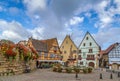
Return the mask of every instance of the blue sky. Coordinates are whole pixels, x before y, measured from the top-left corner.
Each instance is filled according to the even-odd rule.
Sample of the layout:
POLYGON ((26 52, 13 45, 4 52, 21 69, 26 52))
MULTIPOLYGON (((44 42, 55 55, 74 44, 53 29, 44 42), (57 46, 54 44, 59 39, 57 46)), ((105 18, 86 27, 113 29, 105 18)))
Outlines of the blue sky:
POLYGON ((17 42, 21 40, 26 40, 31 36, 36 39, 47 39, 55 37, 59 38, 58 39, 59 43, 61 43, 66 35, 71 35, 71 37, 75 43, 75 44, 79 45, 84 36, 87 31, 89 31, 95 39, 98 44, 104 49, 108 47, 110 45, 116 42, 120 42, 120 0, 0 0, 0 39, 8 39, 17 42))

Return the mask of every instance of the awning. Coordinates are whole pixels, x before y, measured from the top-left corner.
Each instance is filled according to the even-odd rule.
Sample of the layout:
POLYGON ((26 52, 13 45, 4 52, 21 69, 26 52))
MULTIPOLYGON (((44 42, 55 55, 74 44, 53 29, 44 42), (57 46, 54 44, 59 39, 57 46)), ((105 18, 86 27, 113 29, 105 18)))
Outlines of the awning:
POLYGON ((40 62, 61 62, 63 61, 57 60, 37 60, 40 62))

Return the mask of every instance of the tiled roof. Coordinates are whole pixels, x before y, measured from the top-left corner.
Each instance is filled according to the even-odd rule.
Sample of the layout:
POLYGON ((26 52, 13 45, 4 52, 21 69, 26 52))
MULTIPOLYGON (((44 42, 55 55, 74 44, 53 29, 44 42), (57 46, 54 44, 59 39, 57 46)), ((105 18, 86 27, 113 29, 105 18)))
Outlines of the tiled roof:
POLYGON ((44 40, 47 45, 47 50, 51 50, 50 49, 53 45, 53 44, 56 40, 56 38, 54 38, 50 39, 44 40))
POLYGON ((118 46, 118 43, 115 43, 111 45, 105 50, 100 51, 100 55, 108 54, 117 44, 118 46))
POLYGON ((57 41, 56 40, 56 38, 51 38, 53 39, 41 40, 32 39, 32 43, 36 50, 39 51, 43 51, 48 52, 53 45, 53 42, 57 41))
POLYGON ((47 44, 42 41, 34 39, 31 40, 34 47, 37 51, 42 51, 47 52, 47 44))

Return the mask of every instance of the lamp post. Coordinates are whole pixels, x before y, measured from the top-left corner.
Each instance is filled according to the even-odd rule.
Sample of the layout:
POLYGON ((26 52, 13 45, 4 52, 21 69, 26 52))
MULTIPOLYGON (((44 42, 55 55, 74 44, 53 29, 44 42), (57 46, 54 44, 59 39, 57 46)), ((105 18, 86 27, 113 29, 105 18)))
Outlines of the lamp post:
MULTIPOLYGON (((76 66, 77 66, 76 70, 79 69, 78 68, 78 56, 76 60, 77 60, 76 64, 77 62, 76 66)), ((78 77, 78 72, 76 71, 75 75, 76 80, 78 77)))

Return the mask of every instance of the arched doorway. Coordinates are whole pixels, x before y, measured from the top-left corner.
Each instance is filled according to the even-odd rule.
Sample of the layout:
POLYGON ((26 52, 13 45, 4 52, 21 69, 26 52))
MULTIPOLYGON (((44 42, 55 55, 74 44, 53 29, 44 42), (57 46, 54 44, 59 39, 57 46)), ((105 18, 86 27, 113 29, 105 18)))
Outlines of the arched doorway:
POLYGON ((89 66, 94 67, 96 65, 92 62, 89 62, 89 66))

